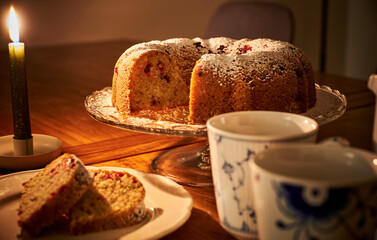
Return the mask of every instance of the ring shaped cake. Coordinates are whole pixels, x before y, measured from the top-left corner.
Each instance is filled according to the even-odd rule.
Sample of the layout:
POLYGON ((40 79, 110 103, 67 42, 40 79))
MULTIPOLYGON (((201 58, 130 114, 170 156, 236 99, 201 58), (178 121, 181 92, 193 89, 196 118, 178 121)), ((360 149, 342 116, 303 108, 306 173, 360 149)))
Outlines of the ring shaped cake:
POLYGON ((268 39, 244 39, 238 40, 222 37, 208 39, 194 38, 195 39, 179 38, 170 39, 163 41, 153 41, 134 45, 123 53, 115 65, 112 88, 113 88, 112 103, 123 117, 137 113, 142 110, 158 110, 180 106, 189 105, 189 124, 203 124, 211 117, 218 114, 235 111, 258 110, 267 110, 302 113, 315 105, 316 99, 314 76, 310 61, 304 52, 290 43, 268 39))

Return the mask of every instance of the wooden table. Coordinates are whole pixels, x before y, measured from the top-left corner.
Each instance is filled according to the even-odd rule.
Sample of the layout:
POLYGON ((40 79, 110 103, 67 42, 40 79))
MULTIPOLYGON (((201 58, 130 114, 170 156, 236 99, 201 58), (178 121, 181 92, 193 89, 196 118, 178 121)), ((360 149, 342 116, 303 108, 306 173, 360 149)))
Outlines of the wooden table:
MULTIPOLYGON (((183 137, 147 134, 119 129, 101 123, 91 118, 86 111, 84 105, 85 97, 95 91, 111 85, 114 64, 123 51, 134 43, 127 41, 117 41, 113 42, 93 43, 30 49, 26 48, 27 75, 28 79, 31 126, 33 133, 52 135, 62 140, 63 144, 63 152, 70 152, 76 154, 85 164, 95 166, 111 166, 131 168, 146 172, 152 172, 150 165, 151 161, 165 151, 178 146, 189 146, 193 144, 205 144, 206 138, 183 137)), ((372 92, 367 89, 367 82, 338 76, 323 74, 316 74, 316 81, 321 85, 326 85, 338 90, 346 96, 348 103, 348 108, 345 114, 337 120, 320 127, 318 141, 331 136, 342 136, 348 139, 352 146, 368 150, 372 150, 372 137, 375 97, 372 92)), ((233 238, 220 226, 216 208, 213 187, 194 187, 184 186, 194 199, 194 206, 190 219, 181 227, 163 239, 186 239, 190 236, 195 236, 195 239, 226 239, 233 238)), ((0 53, 0 136, 13 134, 10 90, 8 53, 5 48, 0 53)), ((2 169, 0 174, 7 174, 13 171, 2 169)))

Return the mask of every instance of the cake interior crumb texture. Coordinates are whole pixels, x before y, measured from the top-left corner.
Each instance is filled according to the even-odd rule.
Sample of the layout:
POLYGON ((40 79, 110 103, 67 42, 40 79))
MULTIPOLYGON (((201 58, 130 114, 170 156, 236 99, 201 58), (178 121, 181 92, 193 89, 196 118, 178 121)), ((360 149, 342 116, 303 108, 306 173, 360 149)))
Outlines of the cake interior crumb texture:
POLYGON ((74 207, 70 210, 70 228, 69 230, 71 234, 81 234, 129 226, 139 222, 143 219, 146 214, 146 210, 143 202, 145 195, 145 189, 139 180, 126 172, 122 172, 102 170, 93 170, 94 176, 94 180, 87 192, 74 207))

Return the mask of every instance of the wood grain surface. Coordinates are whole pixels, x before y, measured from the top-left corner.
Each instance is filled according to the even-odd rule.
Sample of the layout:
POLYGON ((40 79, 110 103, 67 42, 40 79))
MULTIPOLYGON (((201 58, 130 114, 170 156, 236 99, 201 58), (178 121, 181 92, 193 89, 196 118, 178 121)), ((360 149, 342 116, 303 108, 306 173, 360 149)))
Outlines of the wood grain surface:
MULTIPOLYGON (((182 147, 194 144, 206 145, 206 139, 189 137, 149 134, 115 128, 99 122, 90 117, 84 106, 84 99, 95 90, 100 90, 111 85, 114 64, 123 51, 134 43, 129 41, 115 41, 110 42, 57 46, 34 49, 28 49, 26 43, 26 59, 31 125, 32 133, 52 135, 62 140, 63 144, 63 151, 76 154, 85 164, 95 166, 110 166, 131 168, 145 172, 152 172, 150 165, 154 158, 165 152, 180 146, 182 147)), ((372 92, 368 90, 366 81, 325 74, 316 73, 316 82, 321 85, 326 85, 338 90, 346 96, 348 104, 347 112, 338 119, 319 128, 318 141, 333 136, 341 136, 347 138, 352 146, 368 150, 372 150, 372 136, 374 113, 375 97, 372 92)), ((194 206, 190 219, 181 227, 163 239, 188 239, 191 235, 197 239, 233 239, 220 225, 217 213, 213 187, 193 187, 185 186, 194 199, 194 206)), ((1 51, 0 56, 0 136, 13 135, 9 74, 9 61, 7 52, 1 51)), ((2 168, 0 174, 4 175, 13 172, 2 168)))

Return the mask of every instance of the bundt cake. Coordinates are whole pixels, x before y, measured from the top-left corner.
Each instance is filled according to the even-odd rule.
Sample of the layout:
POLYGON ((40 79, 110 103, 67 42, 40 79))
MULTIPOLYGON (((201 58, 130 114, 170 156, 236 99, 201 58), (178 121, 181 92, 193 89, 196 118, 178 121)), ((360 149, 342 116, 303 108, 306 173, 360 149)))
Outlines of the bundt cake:
POLYGON ((54 160, 36 175, 23 184, 24 188, 22 193, 18 210, 19 219, 17 224, 23 229, 23 234, 27 234, 31 236, 35 236, 43 229, 51 225, 60 218, 61 215, 68 214, 69 210, 84 194, 89 187, 93 179, 92 175, 87 171, 83 164, 75 155, 66 153, 54 160))
POLYGON ((268 39, 245 39, 237 40, 221 37, 204 40, 200 38, 189 39, 185 38, 178 38, 137 44, 126 50, 117 61, 114 70, 112 89, 112 103, 123 117, 137 113, 142 110, 154 110, 189 105, 189 124, 204 124, 209 118, 217 114, 235 111, 250 110, 271 110, 298 113, 305 112, 316 104, 316 94, 313 70, 308 58, 302 50, 289 43, 268 39))
POLYGON ((75 235, 129 226, 140 222, 145 216, 147 211, 144 205, 145 190, 141 182, 135 177, 127 172, 123 172, 103 170, 91 170, 94 174, 94 180, 88 190, 80 200, 74 205, 70 211, 69 219, 69 232, 75 235))

